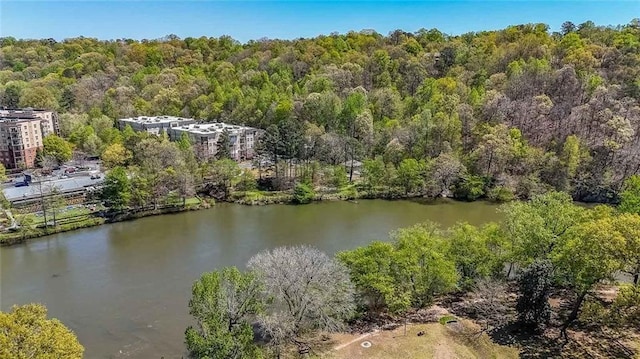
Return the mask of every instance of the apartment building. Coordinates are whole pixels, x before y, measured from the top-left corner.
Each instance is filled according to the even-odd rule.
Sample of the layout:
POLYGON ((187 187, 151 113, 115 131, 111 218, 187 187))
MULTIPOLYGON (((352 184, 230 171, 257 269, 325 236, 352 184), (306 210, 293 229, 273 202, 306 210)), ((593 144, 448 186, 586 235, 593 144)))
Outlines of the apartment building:
POLYGON ((183 133, 187 134, 194 145, 198 155, 205 158, 215 156, 218 151, 218 144, 222 135, 225 131, 229 134, 230 142, 230 146, 229 151, 233 159, 239 161, 253 158, 255 154, 255 147, 257 138, 262 131, 258 129, 244 126, 234 125, 219 122, 221 123, 208 123, 192 124, 174 127, 168 130, 169 137, 174 141, 180 139, 183 133))
POLYGON ((43 138, 50 134, 57 134, 59 130, 57 114, 52 111, 32 109, 0 109, 0 161, 6 168, 10 169, 29 168, 34 166, 35 162, 36 153, 43 145, 43 138))
POLYGON ((140 132, 144 131, 153 134, 158 135, 163 132, 168 132, 169 129, 179 126, 195 124, 196 120, 189 118, 185 118, 170 116, 137 116, 139 117, 125 118, 117 120, 117 124, 120 130, 123 130, 127 125, 131 126, 134 131, 140 132))

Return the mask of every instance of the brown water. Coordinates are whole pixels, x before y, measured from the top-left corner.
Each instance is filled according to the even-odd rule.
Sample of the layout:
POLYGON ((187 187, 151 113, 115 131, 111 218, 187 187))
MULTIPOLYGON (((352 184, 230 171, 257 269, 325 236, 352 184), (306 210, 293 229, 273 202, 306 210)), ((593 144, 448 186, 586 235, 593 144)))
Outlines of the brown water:
POLYGON ((219 205, 209 210, 151 217, 60 234, 30 241, 26 244, 0 249, 0 309, 6 312, 12 305, 36 302, 45 303, 51 316, 58 318, 75 331, 85 348, 86 358, 173 358, 185 355, 183 332, 190 322, 187 305, 192 283, 204 272, 232 265, 243 267, 250 257, 264 249, 285 245, 308 244, 330 253, 363 245, 375 239, 386 240, 391 230, 429 220, 437 222, 446 227, 460 221, 479 224, 500 219, 495 205, 482 202, 467 203, 447 201, 429 204, 406 201, 370 200, 357 203, 343 202, 329 202, 300 206, 277 205, 260 207, 233 205, 219 205))

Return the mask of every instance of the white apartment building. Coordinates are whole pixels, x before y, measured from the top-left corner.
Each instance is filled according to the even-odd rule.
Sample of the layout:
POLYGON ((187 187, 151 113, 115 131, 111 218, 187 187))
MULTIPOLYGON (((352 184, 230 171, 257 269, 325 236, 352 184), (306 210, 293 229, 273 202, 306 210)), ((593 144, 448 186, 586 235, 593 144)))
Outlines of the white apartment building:
POLYGON ((232 158, 239 161, 253 158, 255 154, 255 147, 257 138, 262 131, 258 129, 239 125, 233 125, 219 122, 217 123, 204 123, 184 125, 170 128, 168 131, 169 137, 174 141, 180 139, 183 133, 187 134, 194 145, 198 154, 203 157, 211 157, 216 155, 218 151, 218 143, 223 132, 228 132, 230 140, 230 153, 232 158))

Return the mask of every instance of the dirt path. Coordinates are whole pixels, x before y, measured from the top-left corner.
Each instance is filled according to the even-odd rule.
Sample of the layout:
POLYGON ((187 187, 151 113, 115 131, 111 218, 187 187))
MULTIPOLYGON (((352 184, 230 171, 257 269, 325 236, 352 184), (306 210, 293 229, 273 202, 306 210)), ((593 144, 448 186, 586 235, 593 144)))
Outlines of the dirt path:
POLYGON ((352 340, 346 343, 344 343, 340 345, 333 348, 333 350, 340 350, 352 344, 362 340, 379 332, 377 331, 379 330, 374 330, 374 331, 364 334, 359 337, 352 340))

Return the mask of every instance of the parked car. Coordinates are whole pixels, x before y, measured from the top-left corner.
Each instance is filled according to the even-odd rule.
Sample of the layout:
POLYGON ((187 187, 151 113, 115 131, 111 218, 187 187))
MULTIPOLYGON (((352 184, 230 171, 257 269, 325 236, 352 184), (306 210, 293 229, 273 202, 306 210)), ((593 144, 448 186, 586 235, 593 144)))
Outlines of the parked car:
POLYGON ((29 186, 29 183, 25 181, 21 181, 23 182, 19 182, 14 185, 14 187, 20 187, 29 186))
POLYGON ((100 177, 101 179, 100 174, 92 174, 90 177, 90 179, 94 180, 96 179, 100 179, 100 177))

